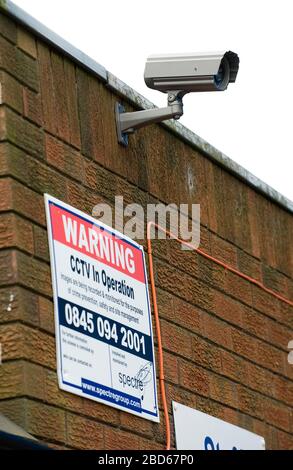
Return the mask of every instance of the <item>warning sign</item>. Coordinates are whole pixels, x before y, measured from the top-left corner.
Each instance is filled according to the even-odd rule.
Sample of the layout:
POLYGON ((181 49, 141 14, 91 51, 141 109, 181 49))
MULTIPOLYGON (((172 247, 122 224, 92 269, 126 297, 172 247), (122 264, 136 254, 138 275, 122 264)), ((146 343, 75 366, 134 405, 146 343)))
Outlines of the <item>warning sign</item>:
POLYGON ((60 388, 83 397, 98 401, 156 422, 159 421, 153 341, 148 289, 143 248, 129 238, 76 209, 46 194, 45 198, 54 299, 58 379, 60 388))

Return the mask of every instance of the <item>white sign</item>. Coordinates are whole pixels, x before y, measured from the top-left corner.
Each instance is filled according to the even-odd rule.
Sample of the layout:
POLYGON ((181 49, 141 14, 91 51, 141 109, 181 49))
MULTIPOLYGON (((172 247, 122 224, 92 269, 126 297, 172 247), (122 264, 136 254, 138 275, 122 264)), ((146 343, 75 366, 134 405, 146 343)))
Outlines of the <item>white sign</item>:
POLYGON ((178 403, 173 402, 173 411, 175 428, 176 444, 178 450, 265 450, 265 441, 262 437, 246 430, 221 420, 178 403))
POLYGON ((60 388, 67 391, 114 407, 159 423, 152 329, 148 288, 143 248, 125 236, 82 212, 48 195, 45 195, 46 210, 54 299, 58 379, 60 388))

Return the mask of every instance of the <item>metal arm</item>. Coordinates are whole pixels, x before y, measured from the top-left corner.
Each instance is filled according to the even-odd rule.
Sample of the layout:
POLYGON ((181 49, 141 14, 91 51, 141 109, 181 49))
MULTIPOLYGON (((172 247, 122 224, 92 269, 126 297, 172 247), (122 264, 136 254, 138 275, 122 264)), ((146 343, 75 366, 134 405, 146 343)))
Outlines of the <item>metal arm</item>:
POLYGON ((180 92, 170 92, 168 95, 168 107, 145 110, 133 112, 124 113, 124 107, 117 103, 116 104, 116 122, 118 142, 126 147, 128 144, 128 134, 132 133, 136 130, 146 125, 164 121, 172 118, 179 119, 183 114, 183 108, 182 97, 184 93, 180 92))

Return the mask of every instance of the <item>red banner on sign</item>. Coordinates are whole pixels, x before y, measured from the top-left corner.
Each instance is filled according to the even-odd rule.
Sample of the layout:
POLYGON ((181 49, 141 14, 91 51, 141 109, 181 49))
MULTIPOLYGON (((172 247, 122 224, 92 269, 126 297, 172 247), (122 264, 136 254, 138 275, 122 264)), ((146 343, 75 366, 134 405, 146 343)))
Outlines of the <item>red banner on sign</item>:
POLYGON ((92 258, 121 272, 141 282, 145 282, 143 259, 141 250, 134 245, 126 241, 121 239, 113 233, 106 230, 102 227, 89 221, 53 204, 50 204, 50 210, 53 239, 92 258))

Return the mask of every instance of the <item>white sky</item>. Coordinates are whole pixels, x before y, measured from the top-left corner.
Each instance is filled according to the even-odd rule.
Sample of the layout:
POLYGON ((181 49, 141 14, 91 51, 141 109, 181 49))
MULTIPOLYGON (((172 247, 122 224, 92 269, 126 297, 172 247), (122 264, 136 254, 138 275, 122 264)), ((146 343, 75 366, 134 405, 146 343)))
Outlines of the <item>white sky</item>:
POLYGON ((79 1, 75 0, 12 0, 18 5, 55 32, 90 56, 129 85, 159 106, 166 106, 166 95, 147 88, 143 79, 144 66, 146 57, 153 53, 231 50, 237 52, 240 58, 240 68, 236 83, 229 86, 227 91, 220 93, 197 93, 186 95, 184 99, 184 114, 180 122, 287 197, 293 201, 292 127, 293 121, 293 67, 292 52, 293 38, 292 15, 292 0, 114 0, 110 1, 88 0, 79 1))

